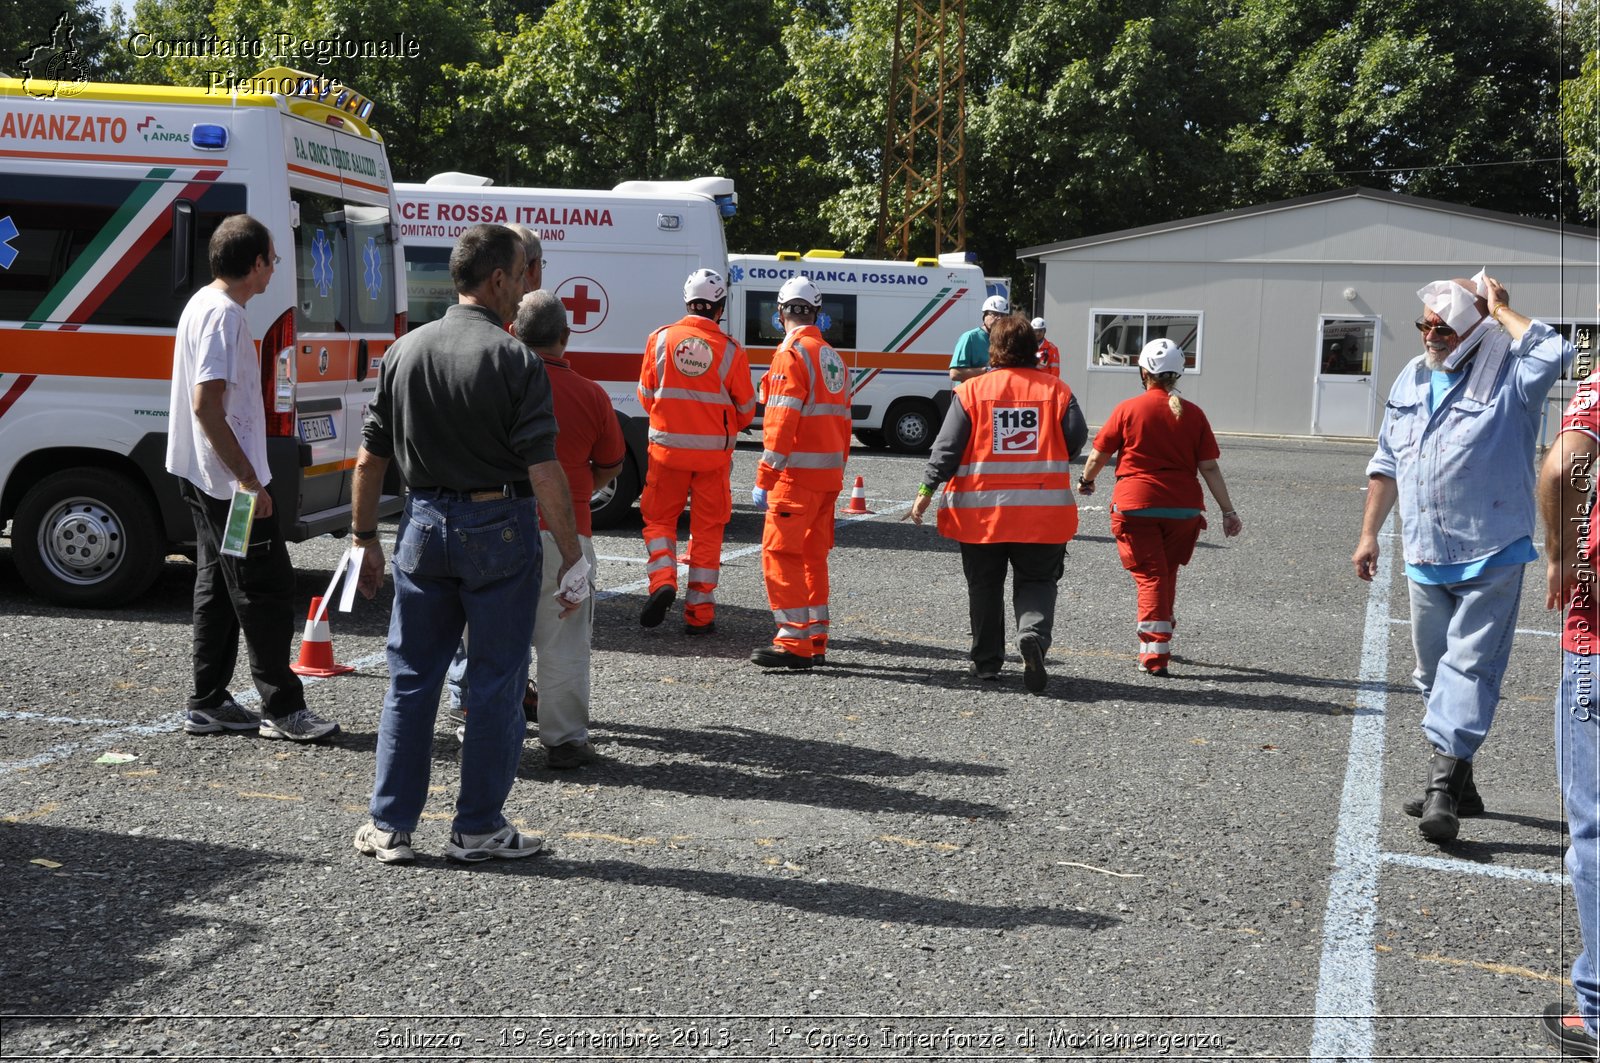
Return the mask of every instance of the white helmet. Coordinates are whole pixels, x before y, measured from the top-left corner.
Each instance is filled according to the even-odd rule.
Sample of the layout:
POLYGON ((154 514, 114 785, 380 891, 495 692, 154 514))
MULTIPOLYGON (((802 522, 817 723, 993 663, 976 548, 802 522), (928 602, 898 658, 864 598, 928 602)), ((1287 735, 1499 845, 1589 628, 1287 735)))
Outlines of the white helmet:
POLYGON ((1006 297, 999 295, 988 296, 982 307, 982 313, 995 313, 1003 315, 1010 313, 1010 304, 1006 297))
POLYGON ((1034 331, 1043 332, 1047 331, 1046 321, 1041 317, 1036 317, 1031 320, 1030 326, 1034 331))
POLYGON ((684 303, 699 302, 716 303, 726 298, 726 287, 723 276, 716 271, 704 268, 695 271, 688 276, 684 286, 684 303))
POLYGON ((788 279, 782 286, 778 294, 778 305, 782 307, 794 302, 802 302, 814 307, 820 307, 822 299, 819 289, 808 277, 798 275, 788 279))
POLYGON ((1185 354, 1182 348, 1169 339, 1163 338, 1150 341, 1143 347, 1138 358, 1138 365, 1148 373, 1157 376, 1170 373, 1183 374, 1185 367, 1185 354))

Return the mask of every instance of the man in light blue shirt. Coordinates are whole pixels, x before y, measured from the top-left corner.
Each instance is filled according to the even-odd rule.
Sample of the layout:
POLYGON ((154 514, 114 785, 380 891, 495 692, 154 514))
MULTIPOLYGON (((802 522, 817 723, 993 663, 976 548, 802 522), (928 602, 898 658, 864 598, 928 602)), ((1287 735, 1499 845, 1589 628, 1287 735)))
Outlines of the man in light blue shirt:
POLYGON ((1452 841, 1459 832, 1458 815, 1481 815, 1484 806, 1473 780, 1472 762, 1492 722, 1513 637, 1525 564, 1534 559, 1534 447, 1545 397, 1571 357, 1571 347, 1546 325, 1536 322, 1514 342, 1495 319, 1509 309, 1505 288, 1482 274, 1473 280, 1436 281, 1418 292, 1426 309, 1415 325, 1422 334, 1423 352, 1402 370, 1389 395, 1376 451, 1368 466, 1369 485, 1360 538, 1352 560, 1358 577, 1370 581, 1377 570, 1379 530, 1398 501, 1417 664, 1413 676, 1426 704, 1422 728, 1433 750, 1423 797, 1403 806, 1426 837, 1438 842, 1452 841))
POLYGON ((949 368, 949 376, 954 384, 988 371, 989 366, 989 343, 988 332, 994 322, 1010 313, 1009 303, 1005 296, 994 295, 987 298, 983 305, 980 326, 963 333, 958 340, 949 368))

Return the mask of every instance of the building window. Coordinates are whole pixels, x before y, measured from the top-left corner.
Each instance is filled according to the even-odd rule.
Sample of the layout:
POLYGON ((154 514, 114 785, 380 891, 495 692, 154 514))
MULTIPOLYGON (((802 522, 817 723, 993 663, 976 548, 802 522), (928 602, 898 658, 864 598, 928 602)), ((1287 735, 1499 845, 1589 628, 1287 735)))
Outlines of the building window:
POLYGON ((1185 351, 1186 372, 1200 371, 1202 314, 1196 311, 1093 309, 1090 316, 1091 328, 1088 364, 1090 369, 1117 369, 1135 372, 1139 353, 1147 342, 1161 338, 1170 339, 1185 351))

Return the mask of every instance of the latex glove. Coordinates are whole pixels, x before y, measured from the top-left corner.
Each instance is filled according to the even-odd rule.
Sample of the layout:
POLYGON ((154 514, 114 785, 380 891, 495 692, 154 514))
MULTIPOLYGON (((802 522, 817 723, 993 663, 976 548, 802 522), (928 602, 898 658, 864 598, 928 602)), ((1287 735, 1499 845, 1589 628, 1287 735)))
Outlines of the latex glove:
POLYGON ((768 491, 758 486, 752 488, 751 496, 753 504, 758 511, 762 512, 766 512, 768 508, 768 491))
POLYGON ((591 567, 585 558, 580 557, 562 577, 555 597, 569 605, 580 605, 591 593, 589 577, 591 567))

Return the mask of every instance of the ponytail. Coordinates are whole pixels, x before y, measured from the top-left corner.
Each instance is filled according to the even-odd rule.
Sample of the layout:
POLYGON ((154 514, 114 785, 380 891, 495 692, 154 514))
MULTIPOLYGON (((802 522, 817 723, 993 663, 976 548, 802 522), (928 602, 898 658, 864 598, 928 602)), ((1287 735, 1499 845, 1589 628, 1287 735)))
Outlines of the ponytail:
POLYGON ((1183 411, 1183 403, 1176 392, 1176 387, 1179 377, 1179 373, 1165 373, 1156 378, 1157 382, 1168 394, 1168 406, 1175 419, 1181 419, 1183 411))

